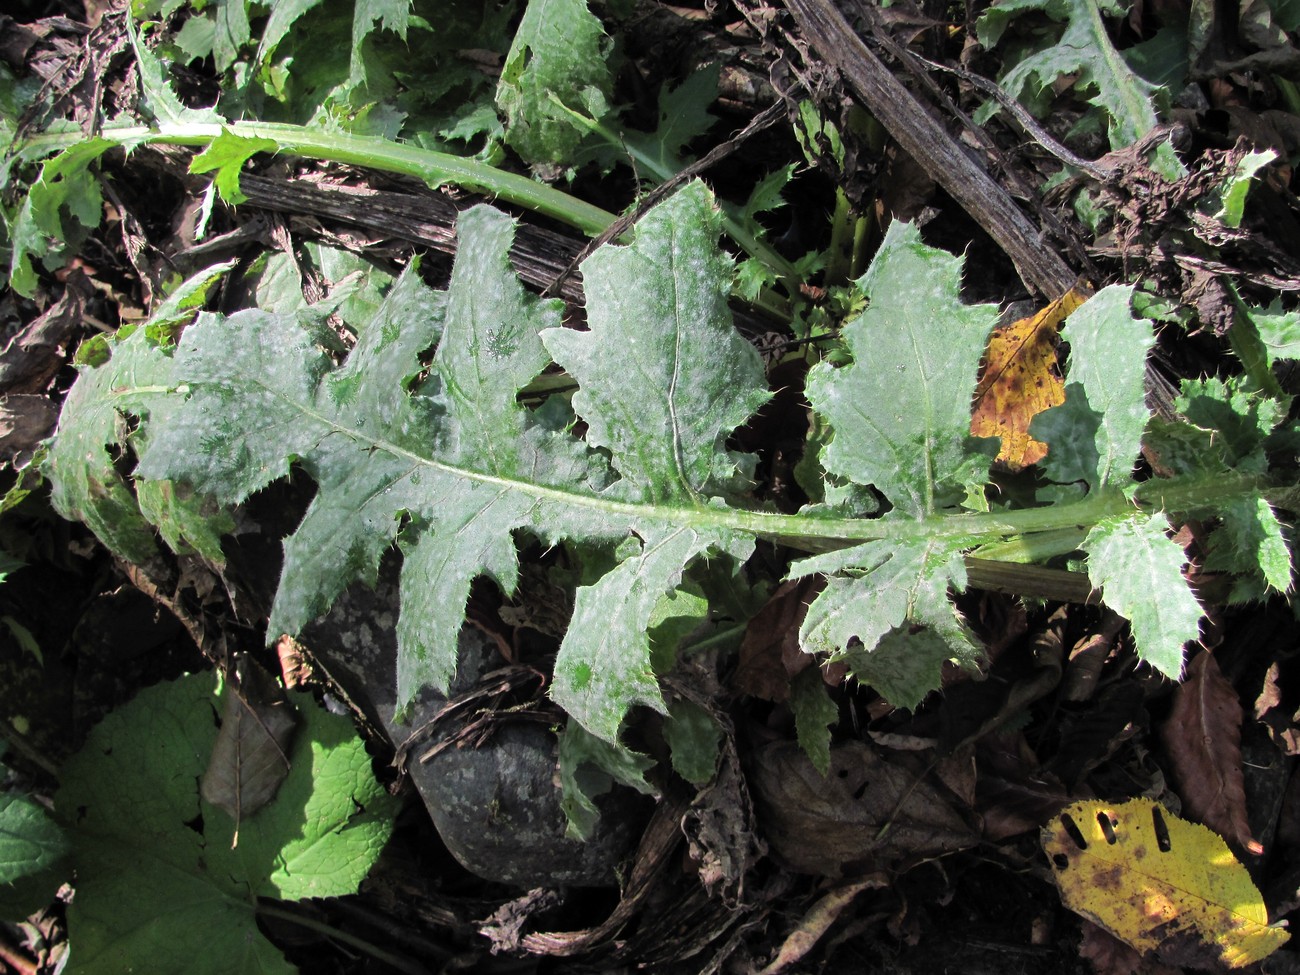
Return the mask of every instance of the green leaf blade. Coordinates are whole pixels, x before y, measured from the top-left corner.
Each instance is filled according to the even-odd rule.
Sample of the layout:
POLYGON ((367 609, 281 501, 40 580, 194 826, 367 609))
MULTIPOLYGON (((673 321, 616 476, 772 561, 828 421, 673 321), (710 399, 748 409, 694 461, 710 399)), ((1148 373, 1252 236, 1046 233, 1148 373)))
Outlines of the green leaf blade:
MULTIPOLYGON (((940 686, 942 665, 950 659, 971 666, 984 655, 965 627, 948 597, 948 588, 964 589, 965 572, 961 554, 968 541, 952 539, 943 541, 914 541, 910 543, 871 542, 853 549, 858 571, 851 575, 834 575, 810 606, 800 630, 800 643, 806 652, 825 652, 848 663, 851 674, 858 680, 873 687, 893 705, 915 709, 929 692, 940 686)), ((812 559, 792 567, 792 576, 816 569, 820 560, 812 559)))
POLYGON ((551 697, 589 732, 605 741, 616 742, 625 713, 633 706, 644 705, 665 714, 667 710, 652 665, 648 625, 661 597, 679 584, 684 567, 713 548, 743 560, 752 548, 752 539, 684 528, 668 528, 646 535, 642 551, 624 561, 593 585, 578 589, 572 618, 556 660, 551 697))
POLYGON ((246 202, 248 198, 240 191, 239 176, 245 163, 260 152, 276 152, 279 144, 270 139, 238 136, 223 127, 220 134, 209 143, 207 147, 192 160, 189 169, 190 173, 201 174, 216 171, 215 184, 222 199, 229 204, 236 205, 246 202))
POLYGON ((644 501, 694 501, 725 493, 746 462, 725 452, 725 441, 769 396, 759 354, 735 332, 727 304, 732 276, 731 263, 717 247, 721 218, 706 187, 696 180, 644 216, 632 245, 603 247, 583 264, 590 332, 550 329, 541 336, 549 352, 580 384, 573 407, 588 423, 588 442, 610 449, 614 465, 644 501))
POLYGON ((610 43, 599 20, 588 9, 586 0, 530 0, 502 68, 496 95, 497 108, 505 115, 506 139, 529 163, 558 163, 570 160, 583 134, 565 108, 596 118, 604 116, 614 81, 606 61, 610 43))
POLYGON ((1133 317, 1130 309, 1133 287, 1116 285, 1100 290, 1071 315, 1063 330, 1071 349, 1065 405, 1042 412, 1031 425, 1031 433, 1050 445, 1046 465, 1049 475, 1061 482, 1083 479, 1095 490, 1121 487, 1130 483, 1133 469, 1150 416, 1145 397, 1145 362, 1155 339, 1151 321, 1133 317))
POLYGON ((127 442, 126 414, 144 415, 162 406, 167 389, 174 383, 173 361, 148 340, 145 330, 140 328, 124 340, 111 344, 111 360, 98 367, 84 369, 66 398, 55 437, 43 468, 52 481, 51 502, 62 516, 83 521, 111 551, 135 563, 144 563, 157 552, 152 527, 142 514, 130 486, 117 469, 114 452, 127 442))
POLYGON ((29 797, 14 793, 0 793, 0 885, 10 884, 20 878, 34 874, 56 863, 67 852, 68 844, 62 831, 39 804, 29 797))
POLYGON ((212 676, 196 675, 145 690, 93 729, 84 748, 68 762, 55 805, 70 830, 78 894, 69 914, 73 958, 69 970, 88 973, 138 970, 145 958, 151 967, 207 975, 296 971, 256 929, 254 896, 333 896, 354 893, 388 835, 397 806, 373 776, 364 745, 347 719, 328 714, 305 695, 297 698, 306 723, 290 753, 291 771, 273 801, 239 825, 239 844, 232 845, 237 823, 224 812, 201 802, 198 784, 217 734, 212 676))
POLYGON ((1167 535, 1165 518, 1161 515, 1136 515, 1107 519, 1091 528, 1082 545, 1088 556, 1089 575, 1094 585, 1102 590, 1106 604, 1129 620, 1139 658, 1174 680, 1182 676, 1185 643, 1197 638, 1202 610, 1181 572, 1186 555, 1167 535))
POLYGON ((1159 89, 1142 79, 1127 63, 1111 41, 1102 18, 1102 5, 1095 0, 999 0, 978 22, 979 39, 988 47, 1000 38, 1010 18, 1023 12, 1040 10, 1066 25, 1057 41, 1024 58, 1003 76, 1000 83, 1013 97, 1022 98, 1029 89, 1035 94, 1050 88, 1063 76, 1073 77, 1075 86, 1092 93, 1088 101, 1105 111, 1112 149, 1133 144, 1157 124, 1154 99, 1159 89))
POLYGON ((868 309, 848 323, 843 332, 855 361, 837 370, 824 363, 814 367, 808 378, 808 397, 814 408, 831 422, 835 436, 821 456, 825 470, 860 484, 874 484, 899 510, 919 519, 960 501, 971 488, 987 479, 988 455, 969 434, 971 404, 980 359, 999 312, 994 305, 964 305, 960 299, 961 260, 923 244, 916 226, 895 222, 859 286, 870 298, 868 309))

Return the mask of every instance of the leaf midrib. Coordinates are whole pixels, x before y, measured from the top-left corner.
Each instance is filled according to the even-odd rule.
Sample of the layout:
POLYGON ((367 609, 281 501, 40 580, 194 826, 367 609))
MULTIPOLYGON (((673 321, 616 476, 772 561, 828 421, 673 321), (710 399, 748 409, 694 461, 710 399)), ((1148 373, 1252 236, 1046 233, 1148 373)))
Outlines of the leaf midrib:
MULTIPOLYGON (((1069 504, 1013 511, 941 514, 919 519, 869 519, 800 515, 700 505, 670 505, 616 500, 465 468, 417 453, 396 443, 342 423, 254 377, 249 381, 302 415, 320 422, 335 432, 423 468, 573 508, 589 510, 608 519, 626 518, 630 527, 650 521, 698 529, 731 529, 813 551, 877 540, 970 537, 993 540, 1076 526, 1083 529, 1105 518, 1154 510, 1186 512, 1217 508, 1234 496, 1259 496, 1272 503, 1288 503, 1288 488, 1275 486, 1263 475, 1166 479, 1143 482, 1126 493, 1117 489, 1098 491, 1083 500, 1069 504)), ((129 396, 140 392, 134 389, 115 389, 114 395, 129 396)), ((190 384, 191 391, 203 388, 201 381, 190 384)))

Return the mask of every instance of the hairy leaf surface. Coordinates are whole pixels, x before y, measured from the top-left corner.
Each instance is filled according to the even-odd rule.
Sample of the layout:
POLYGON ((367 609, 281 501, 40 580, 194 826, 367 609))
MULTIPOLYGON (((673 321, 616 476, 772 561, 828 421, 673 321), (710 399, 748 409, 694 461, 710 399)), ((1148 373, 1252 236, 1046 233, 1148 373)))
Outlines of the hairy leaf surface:
POLYGON ((990 452, 970 436, 971 402, 981 356, 999 314, 995 305, 965 305, 960 299, 961 260, 922 244, 917 227, 898 222, 892 224, 872 265, 857 283, 871 304, 844 327, 844 338, 856 361, 839 369, 821 363, 809 373, 806 392, 815 409, 830 420, 835 436, 820 458, 826 470, 856 483, 873 485, 901 511, 919 519, 956 504, 986 479, 990 452))
POLYGON ((575 109, 597 119, 606 113, 613 80, 606 61, 610 43, 599 20, 588 9, 586 0, 530 0, 504 63, 496 95, 497 106, 506 116, 506 140, 530 162, 566 162, 582 137, 565 108, 575 109))
POLYGON ((970 663, 980 659, 981 651, 963 625, 947 595, 949 586, 962 590, 966 584, 962 552, 964 540, 918 542, 906 545, 875 541, 831 556, 806 559, 792 567, 792 576, 847 567, 851 573, 833 576, 809 608, 799 636, 807 652, 825 651, 846 661, 854 677, 878 690, 881 695, 897 706, 915 708, 926 695, 939 686, 942 663, 950 658, 970 663))
POLYGON ((176 368, 193 393, 146 444, 138 471, 145 476, 182 478, 202 491, 236 502, 286 474, 296 461, 315 479, 319 491, 290 539, 268 632, 294 633, 325 610, 353 579, 373 580, 380 555, 400 533, 404 554, 397 691, 403 703, 427 684, 444 686, 456 667, 456 642, 471 581, 484 573, 511 593, 517 574, 514 531, 523 529, 550 543, 562 538, 612 544, 635 532, 634 552, 593 585, 579 591, 571 625, 556 663, 555 699, 597 736, 613 741, 626 710, 637 703, 664 709, 651 665, 647 626, 660 596, 677 585, 688 563, 713 549, 743 559, 753 545, 750 535, 709 527, 705 506, 730 488, 747 461, 724 450, 726 438, 767 395, 758 354, 732 331, 725 299, 732 268, 717 248, 718 215, 704 186, 695 183, 645 217, 633 245, 604 249, 587 262, 590 333, 561 331, 559 304, 527 296, 507 262, 514 224, 499 212, 480 207, 461 216, 459 258, 447 293, 431 293, 410 270, 393 288, 343 364, 335 367, 313 313, 204 316, 182 336, 176 368), (543 340, 584 386, 575 401, 601 454, 571 436, 561 402, 530 413, 515 396, 549 361, 543 340), (423 351, 437 343, 427 380, 416 387, 423 351), (665 520, 650 503, 686 514, 665 520))
POLYGON ((1151 321, 1133 318, 1130 309, 1132 287, 1110 286, 1097 293, 1072 314, 1063 331, 1071 350, 1065 406, 1046 411, 1031 424, 1031 433, 1054 445, 1045 463, 1048 475, 1059 481, 1082 479, 1094 488, 1106 488, 1129 483, 1150 413, 1146 405, 1144 378, 1146 356, 1155 341, 1151 321))
MULTIPOLYGON (((220 541, 206 498, 235 504, 300 466, 318 490, 289 539, 268 635, 299 632, 354 581, 374 581, 380 557, 396 539, 403 552, 396 680, 402 705, 427 684, 445 687, 457 664, 457 641, 472 580, 485 575, 511 595, 518 575, 517 537, 573 543, 598 569, 578 591, 554 667, 553 698, 593 737, 615 744, 626 713, 637 704, 666 712, 656 670, 672 667, 673 646, 654 644, 661 608, 692 566, 719 557, 732 568, 750 556, 756 536, 800 543, 821 554, 794 564, 790 577, 827 577, 799 632, 803 650, 828 653, 895 704, 915 706, 938 685, 945 661, 974 665, 982 653, 948 597, 966 586, 964 554, 975 546, 1038 532, 1083 538, 1093 577, 1115 609, 1130 618, 1141 657, 1175 675, 1201 614, 1180 571, 1183 556, 1131 477, 1146 424, 1141 361, 1152 341, 1150 323, 1132 318, 1128 289, 1105 289, 1071 317, 1070 379, 1065 404, 1035 418, 1034 435, 1050 444, 1048 476, 1088 485, 1082 502, 1020 510, 992 510, 984 489, 994 443, 968 436, 978 363, 998 310, 959 300, 961 260, 923 245, 915 228, 896 223, 860 284, 871 302, 844 330, 850 365, 815 367, 807 388, 817 416, 805 470, 816 502, 796 516, 750 510, 754 458, 731 450, 728 439, 769 396, 759 356, 733 329, 727 298, 733 264, 718 248, 721 218, 708 191, 697 181, 645 214, 630 245, 605 245, 584 264, 588 331, 562 329, 560 304, 527 295, 508 262, 514 223, 488 207, 460 216, 458 257, 447 292, 430 291, 409 268, 382 299, 199 316, 170 357, 144 338, 119 341, 108 364, 86 371, 69 397, 50 467, 61 509, 86 521, 113 544, 152 548, 151 521, 172 544, 179 533, 220 541), (578 391, 527 409, 516 395, 554 360, 577 382, 578 391), (116 471, 124 444, 139 453, 135 497, 116 471), (346 356, 326 319, 341 309, 357 339, 346 356), (184 520, 154 503, 166 483, 194 516, 184 520)), ((1207 428, 1183 423, 1167 442, 1217 435, 1226 448, 1211 471, 1192 464, 1180 497, 1220 511, 1235 550, 1232 572, 1255 571, 1277 586, 1290 570, 1280 526, 1264 498, 1261 452, 1276 411, 1230 396, 1228 414, 1189 395, 1207 428)))
POLYGON ((1094 585, 1102 588, 1106 604, 1129 619, 1140 658, 1175 680, 1182 676, 1184 644, 1198 637, 1201 609, 1182 575, 1183 551, 1166 534, 1167 524, 1164 516, 1136 513, 1131 516, 1104 520, 1090 530, 1083 545, 1089 556, 1089 575, 1094 585))

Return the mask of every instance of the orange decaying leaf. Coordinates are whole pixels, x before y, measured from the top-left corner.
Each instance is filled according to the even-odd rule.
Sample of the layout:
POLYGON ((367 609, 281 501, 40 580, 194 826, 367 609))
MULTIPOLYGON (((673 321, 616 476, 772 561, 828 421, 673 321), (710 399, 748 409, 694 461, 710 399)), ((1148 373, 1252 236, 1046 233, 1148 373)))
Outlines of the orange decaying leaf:
POLYGON ((990 337, 974 399, 971 432, 973 436, 1002 438, 998 459, 1014 471, 1034 463, 1046 456, 1047 446, 1029 436, 1030 420, 1040 412, 1064 402, 1064 385, 1057 369, 1056 337, 1062 321, 1086 300, 1087 293, 1082 286, 1077 286, 1033 315, 995 329, 990 337))

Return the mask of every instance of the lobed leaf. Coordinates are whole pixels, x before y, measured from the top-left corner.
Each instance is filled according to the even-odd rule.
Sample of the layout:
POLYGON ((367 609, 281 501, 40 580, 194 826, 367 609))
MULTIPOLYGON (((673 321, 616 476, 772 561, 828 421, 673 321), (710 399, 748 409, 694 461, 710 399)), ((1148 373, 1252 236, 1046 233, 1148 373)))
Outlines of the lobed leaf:
POLYGON ((1130 311, 1132 287, 1115 285, 1102 289, 1072 314, 1063 331, 1071 349, 1065 405, 1040 413, 1029 426, 1031 435, 1052 445, 1044 464, 1048 476, 1062 484, 1081 479, 1097 490, 1129 484, 1150 415, 1145 399, 1145 359, 1155 340, 1150 320, 1134 318, 1130 311))
POLYGON ((561 804, 569 824, 567 833, 571 838, 586 839, 590 834, 600 816, 594 800, 604 794, 617 782, 648 795, 655 791, 643 775, 656 764, 650 757, 593 736, 576 723, 570 721, 558 736, 558 767, 562 793, 561 804))
POLYGON ((958 590, 965 588, 965 570, 961 553, 968 539, 914 541, 909 543, 873 542, 827 556, 809 558, 792 566, 791 577, 849 567, 853 573, 833 576, 810 606, 801 627, 800 642, 806 652, 826 652, 847 662, 852 676, 874 688, 895 706, 915 708, 928 693, 939 686, 942 666, 949 658, 973 664, 983 653, 959 619, 947 593, 950 585, 958 590))
POLYGON ((1056 42, 1026 56, 1002 76, 1000 83, 1013 97, 1022 98, 1028 88, 1032 97, 1052 87, 1062 77, 1072 78, 1075 86, 1092 93, 1089 102, 1105 111, 1112 147, 1117 149, 1134 143, 1158 123, 1153 99, 1159 89, 1145 81, 1130 67, 1110 40, 1102 15, 1123 12, 1110 0, 999 0, 978 20, 977 29, 981 43, 990 48, 999 40, 1009 19, 1031 11, 1041 11, 1065 26, 1056 42))
POLYGON ((496 94, 497 107, 505 116, 506 141, 528 161, 538 163, 568 162, 583 134, 565 108, 578 110, 595 119, 605 115, 614 82, 606 61, 610 43, 599 20, 588 9, 586 0, 530 0, 502 67, 496 94))
POLYGON ((590 333, 560 331, 560 305, 527 295, 507 262, 514 223, 486 206, 462 215, 460 255, 447 293, 430 292, 410 269, 393 288, 343 364, 334 366, 312 312, 204 315, 181 337, 176 372, 192 393, 145 442, 138 473, 149 478, 179 478, 224 500, 239 501, 301 464, 319 488, 301 524, 285 543, 285 562, 269 625, 270 635, 298 632, 355 579, 373 580, 381 554, 400 532, 404 555, 399 626, 398 695, 403 704, 428 683, 444 687, 455 669, 458 634, 471 580, 485 573, 510 593, 518 573, 513 532, 523 529, 550 543, 568 537, 592 543, 636 542, 616 568, 578 593, 573 619, 557 659, 553 696, 592 733, 613 742, 626 710, 637 703, 662 709, 647 632, 658 598, 676 586, 689 562, 713 550, 745 559, 753 537, 712 527, 703 507, 731 487, 749 461, 725 451, 726 437, 767 395, 758 354, 733 332, 725 298, 732 268, 717 248, 718 216, 706 189, 695 183, 646 216, 632 245, 599 251, 588 263, 590 333), (548 362, 544 341, 584 386, 574 402, 588 423, 588 440, 608 450, 608 458, 570 435, 561 403, 530 413, 515 396, 548 362), (685 513, 685 519, 627 513, 632 504, 653 502, 685 513), (437 341, 427 380, 417 386, 422 353, 437 341))
POLYGON ((839 370, 821 362, 808 375, 807 395, 814 408, 830 421, 835 436, 820 458, 826 471, 863 485, 872 484, 904 514, 920 519, 954 505, 986 481, 990 451, 969 435, 971 403, 980 359, 999 314, 994 305, 965 305, 960 299, 961 260, 922 244, 917 227, 899 222, 892 224, 872 265, 856 285, 871 300, 865 311, 845 325, 843 337, 855 361, 839 370))
MULTIPOLYGON (((142 515, 135 496, 117 468, 114 455, 125 445, 128 430, 125 415, 146 416, 166 402, 166 391, 174 385, 173 363, 149 338, 144 329, 140 329, 106 347, 112 354, 108 363, 92 369, 84 369, 66 397, 54 439, 43 468, 52 481, 51 503, 63 517, 83 521, 112 552, 136 564, 148 561, 157 551, 150 522, 142 515)), ((161 487, 155 496, 157 507, 164 507, 161 487)))
POLYGON ((839 708, 827 691, 821 668, 813 665, 800 672, 790 683, 790 706, 795 718, 797 740, 816 770, 824 777, 829 773, 831 758, 831 728, 839 719, 839 708))
POLYGON ((1139 658, 1173 679, 1182 677, 1184 644, 1198 637, 1201 609, 1182 574, 1185 553, 1167 536, 1165 516, 1136 513, 1130 516, 1103 520, 1090 529, 1082 546, 1088 554, 1089 575, 1094 585, 1102 589, 1106 604, 1129 620, 1139 658))

